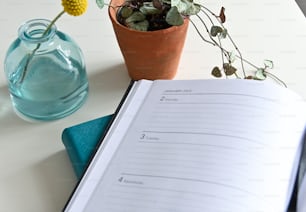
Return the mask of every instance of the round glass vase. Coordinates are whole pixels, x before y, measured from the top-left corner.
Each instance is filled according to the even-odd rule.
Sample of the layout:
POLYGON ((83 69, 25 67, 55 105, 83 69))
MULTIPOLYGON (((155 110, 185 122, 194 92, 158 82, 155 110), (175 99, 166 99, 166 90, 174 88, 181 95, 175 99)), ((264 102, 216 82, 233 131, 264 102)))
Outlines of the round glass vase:
POLYGON ((42 120, 52 120, 62 118, 70 114, 79 109, 86 99, 88 94, 88 82, 83 54, 77 44, 67 35, 57 30, 55 25, 45 32, 51 21, 43 19, 33 19, 23 24, 18 31, 18 37, 10 46, 7 52, 4 64, 4 68, 8 83, 11 99, 16 113, 31 119, 42 120))

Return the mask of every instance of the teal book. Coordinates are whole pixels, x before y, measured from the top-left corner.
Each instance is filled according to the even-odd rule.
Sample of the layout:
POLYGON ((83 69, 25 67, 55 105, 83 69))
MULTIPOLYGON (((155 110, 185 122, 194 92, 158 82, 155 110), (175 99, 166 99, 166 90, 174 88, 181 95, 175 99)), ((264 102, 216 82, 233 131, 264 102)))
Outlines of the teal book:
POLYGON ((92 156, 95 151, 100 140, 108 126, 109 123, 114 115, 108 115, 103 117, 102 117, 72 126, 64 129, 62 133, 62 141, 65 147, 75 173, 79 180, 80 179, 88 164, 92 156))
POLYGON ((128 95, 130 90, 135 82, 131 81, 116 110, 113 115, 112 114, 95 119, 73 126, 64 129, 62 133, 62 141, 65 147, 73 168, 78 179, 82 179, 81 178, 93 156, 99 146, 100 142, 102 142, 104 136, 113 119, 116 115, 120 109, 128 95))

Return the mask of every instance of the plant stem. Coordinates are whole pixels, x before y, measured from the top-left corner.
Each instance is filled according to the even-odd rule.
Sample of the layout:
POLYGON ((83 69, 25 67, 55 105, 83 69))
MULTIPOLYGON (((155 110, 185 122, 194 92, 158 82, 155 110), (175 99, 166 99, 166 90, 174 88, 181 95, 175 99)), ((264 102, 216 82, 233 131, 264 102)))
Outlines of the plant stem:
MULTIPOLYGON (((236 44, 228 32, 227 31, 227 36, 231 42, 235 49, 238 53, 240 57, 239 57, 241 62, 241 66, 244 77, 246 77, 246 71, 245 73, 244 62, 243 64, 244 60, 241 58, 243 58, 241 52, 236 44)), ((205 9, 209 13, 217 20, 220 25, 224 30, 226 29, 223 24, 219 17, 220 16, 218 16, 206 7, 202 5, 201 6, 201 7, 204 8, 200 10, 208 17, 210 18, 208 19, 212 22, 211 18, 210 17, 203 9, 205 9)), ((213 22, 212 24, 214 25, 213 22)))
POLYGON ((264 72, 265 74, 270 76, 271 77, 275 80, 277 81, 285 87, 287 88, 287 87, 286 83, 279 78, 275 75, 271 73, 264 70, 264 72))
MULTIPOLYGON (((190 21, 194 27, 198 34, 201 38, 202 40, 214 46, 218 45, 215 43, 217 42, 212 42, 204 38, 204 37, 199 30, 196 25, 192 20, 192 19, 189 18, 190 21)), ((207 26, 205 24, 199 16, 197 15, 201 21, 204 25, 206 29, 207 33, 209 33, 207 26)))
MULTIPOLYGON (((28 66, 30 62, 30 61, 33 57, 37 50, 40 48, 41 44, 42 43, 38 43, 35 49, 33 49, 31 53, 30 53, 28 57, 22 73, 21 79, 20 79, 19 83, 22 83, 27 73, 28 66)), ((43 33, 41 37, 45 36, 49 31, 54 24, 65 12, 64 10, 58 14, 50 23, 47 27, 46 29, 43 33)))

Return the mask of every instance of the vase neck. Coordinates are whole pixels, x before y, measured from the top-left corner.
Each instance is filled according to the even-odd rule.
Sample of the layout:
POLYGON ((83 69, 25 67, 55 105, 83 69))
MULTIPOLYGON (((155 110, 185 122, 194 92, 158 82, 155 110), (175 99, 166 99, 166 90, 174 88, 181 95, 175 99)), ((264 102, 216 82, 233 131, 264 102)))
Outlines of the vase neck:
POLYGON ((53 25, 48 29, 49 24, 52 22, 46 19, 33 19, 26 22, 19 28, 18 33, 20 39, 26 42, 35 43, 42 43, 48 41, 53 38, 56 33, 57 29, 55 25, 53 25))

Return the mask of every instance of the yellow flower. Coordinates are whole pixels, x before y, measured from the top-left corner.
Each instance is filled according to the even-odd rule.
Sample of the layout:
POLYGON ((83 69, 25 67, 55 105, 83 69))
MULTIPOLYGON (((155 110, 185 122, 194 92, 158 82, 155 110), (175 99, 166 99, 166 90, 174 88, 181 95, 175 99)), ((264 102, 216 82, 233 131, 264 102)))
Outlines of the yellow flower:
POLYGON ((64 7, 64 11, 68 13, 70 15, 77 16, 81 15, 86 11, 88 3, 87 4, 87 0, 62 0, 62 6, 64 7))

